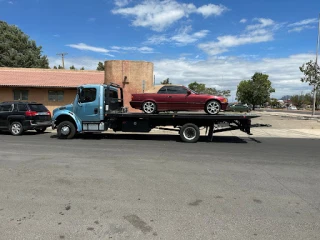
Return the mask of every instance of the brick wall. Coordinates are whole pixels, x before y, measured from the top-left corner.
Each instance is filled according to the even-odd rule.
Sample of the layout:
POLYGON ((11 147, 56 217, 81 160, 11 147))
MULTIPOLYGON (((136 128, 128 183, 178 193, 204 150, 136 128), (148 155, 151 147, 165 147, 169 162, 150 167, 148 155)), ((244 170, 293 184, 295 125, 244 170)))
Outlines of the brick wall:
POLYGON ((111 82, 118 84, 123 87, 124 95, 124 105, 129 108, 129 111, 133 111, 135 112, 140 110, 135 110, 131 108, 129 103, 131 100, 131 93, 143 93, 143 80, 145 80, 145 89, 151 88, 153 85, 153 63, 149 62, 141 61, 114 60, 110 61, 105 61, 105 83, 107 84, 111 82))

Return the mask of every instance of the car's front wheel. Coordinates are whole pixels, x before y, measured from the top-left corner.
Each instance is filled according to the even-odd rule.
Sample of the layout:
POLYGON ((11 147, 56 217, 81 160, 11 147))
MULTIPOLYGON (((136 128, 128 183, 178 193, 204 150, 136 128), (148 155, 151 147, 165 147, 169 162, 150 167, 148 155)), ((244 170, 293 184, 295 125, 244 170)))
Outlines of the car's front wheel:
POLYGON ((221 109, 221 106, 219 102, 215 100, 211 100, 210 102, 209 100, 205 106, 205 109, 204 109, 207 114, 214 115, 219 113, 221 109))
POLYGON ((72 122, 68 121, 64 121, 60 123, 57 128, 57 134, 59 139, 71 139, 75 136, 76 132, 76 130, 75 126, 72 122))
POLYGON ((14 136, 22 135, 23 131, 23 127, 21 123, 22 122, 12 122, 10 126, 10 130, 9 128, 11 134, 14 136))
POLYGON ((149 114, 155 114, 157 111, 157 107, 155 103, 151 101, 147 101, 143 103, 142 108, 143 112, 149 114))

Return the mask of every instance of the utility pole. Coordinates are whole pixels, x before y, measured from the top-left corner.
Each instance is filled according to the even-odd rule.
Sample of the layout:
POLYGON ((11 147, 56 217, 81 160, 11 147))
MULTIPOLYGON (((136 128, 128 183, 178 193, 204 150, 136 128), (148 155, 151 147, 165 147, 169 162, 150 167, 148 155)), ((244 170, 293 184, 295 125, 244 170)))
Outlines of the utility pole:
POLYGON ((69 53, 59 53, 56 55, 61 55, 62 59, 62 66, 64 70, 64 56, 68 54, 69 53))
MULTIPOLYGON (((319 12, 318 21, 318 36, 317 41, 316 54, 315 67, 316 73, 317 75, 318 64, 317 66, 318 56, 319 47, 320 37, 320 14, 319 12)), ((313 105, 312 116, 316 115, 315 114, 316 100, 317 87, 320 87, 316 85, 316 84, 315 82, 314 88, 313 101, 313 105)))

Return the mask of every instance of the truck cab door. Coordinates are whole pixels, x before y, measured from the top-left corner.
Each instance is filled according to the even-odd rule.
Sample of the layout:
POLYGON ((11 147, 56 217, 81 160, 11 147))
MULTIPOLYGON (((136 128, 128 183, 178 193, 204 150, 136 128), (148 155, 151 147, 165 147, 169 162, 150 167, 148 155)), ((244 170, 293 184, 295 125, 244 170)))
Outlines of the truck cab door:
POLYGON ((100 117, 99 113, 100 109, 99 88, 97 87, 82 87, 82 88, 78 90, 78 98, 76 103, 75 104, 75 108, 74 112, 76 113, 77 117, 81 119, 82 122, 98 122, 100 121, 100 117))

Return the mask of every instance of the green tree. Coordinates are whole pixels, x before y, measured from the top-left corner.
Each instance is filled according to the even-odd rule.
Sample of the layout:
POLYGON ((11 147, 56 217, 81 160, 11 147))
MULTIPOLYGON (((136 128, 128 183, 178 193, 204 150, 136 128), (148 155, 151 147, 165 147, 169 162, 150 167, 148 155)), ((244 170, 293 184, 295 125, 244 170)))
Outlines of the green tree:
POLYGON ((85 68, 83 67, 81 68, 79 69, 81 70, 85 70, 85 68))
POLYGON ((100 62, 99 62, 96 70, 100 71, 104 71, 105 69, 104 63, 100 62))
POLYGON ((54 69, 58 69, 55 65, 53 68, 54 69))
POLYGON ((164 85, 168 84, 172 84, 169 80, 169 78, 166 79, 159 83, 164 85))
POLYGON ((299 95, 293 95, 290 100, 292 101, 290 102, 298 108, 300 108, 304 105, 302 104, 305 104, 305 95, 301 95, 303 94, 299 95))
POLYGON ((206 89, 206 88, 205 84, 199 83, 198 84, 195 80, 195 82, 189 84, 188 87, 190 89, 198 93, 205 93, 206 89))
POLYGON ((300 67, 299 66, 300 71, 305 75, 301 79, 302 82, 305 82, 312 86, 313 86, 313 101, 312 114, 313 116, 318 105, 317 104, 317 97, 318 99, 317 92, 320 87, 320 69, 319 65, 311 60, 310 61, 304 64, 300 67))
POLYGON ((219 96, 230 97, 230 90, 217 90, 214 88, 207 88, 205 84, 201 83, 197 83, 196 81, 194 82, 189 84, 188 87, 190 89, 198 93, 208 94, 213 95, 219 96))
POLYGON ((13 25, 8 25, 5 21, 0 21, 0 67, 35 68, 49 68, 49 64, 47 56, 42 56, 42 46, 37 47, 36 42, 29 39, 29 36, 24 33, 17 27, 13 25))
POLYGON ((76 69, 73 64, 71 67, 70 65, 70 70, 76 70, 76 69))
POLYGON ((267 78, 270 77, 266 74, 256 72, 251 78, 250 80, 244 80, 240 82, 237 88, 237 94, 236 92, 237 98, 238 100, 243 103, 252 104, 253 106, 253 111, 255 105, 264 105, 265 103, 270 101, 270 94, 276 90, 271 86, 271 81, 267 78))
POLYGON ((58 69, 64 69, 62 66, 58 65, 58 69))
POLYGON ((270 104, 272 108, 275 108, 279 107, 279 103, 277 99, 273 98, 270 99, 270 104))

